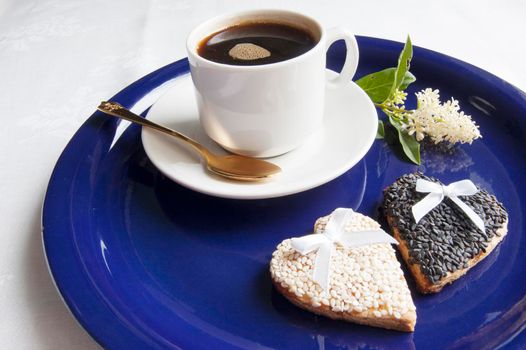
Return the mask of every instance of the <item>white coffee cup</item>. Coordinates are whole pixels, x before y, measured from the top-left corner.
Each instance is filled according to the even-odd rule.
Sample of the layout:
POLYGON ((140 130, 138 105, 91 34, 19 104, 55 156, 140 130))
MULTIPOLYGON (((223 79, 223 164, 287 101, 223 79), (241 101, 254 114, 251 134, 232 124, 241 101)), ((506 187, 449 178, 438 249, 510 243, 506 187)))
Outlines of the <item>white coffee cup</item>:
POLYGON ((354 35, 342 28, 324 29, 315 19, 296 12, 280 10, 256 10, 224 15, 206 21, 193 30, 187 40, 188 57, 192 78, 195 88, 201 124, 209 136, 224 148, 234 153, 255 157, 272 157, 286 153, 301 145, 318 128, 322 127, 326 86, 331 89, 350 82, 356 71, 359 55, 358 48, 354 35), (271 64, 246 66, 217 63, 199 56, 197 49, 201 41, 214 33, 234 25, 251 22, 266 22, 286 24, 308 31, 318 42, 315 46, 301 55, 287 60, 271 64), (347 51, 345 62, 339 76, 331 80, 326 79, 326 52, 330 45, 341 38, 345 40, 347 51))

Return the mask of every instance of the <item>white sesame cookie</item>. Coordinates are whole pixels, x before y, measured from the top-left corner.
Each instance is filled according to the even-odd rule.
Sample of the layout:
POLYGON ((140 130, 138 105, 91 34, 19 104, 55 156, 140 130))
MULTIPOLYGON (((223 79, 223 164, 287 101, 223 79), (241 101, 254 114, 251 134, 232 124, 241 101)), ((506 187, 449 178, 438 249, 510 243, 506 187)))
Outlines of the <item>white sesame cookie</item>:
MULTIPOLYGON (((287 239, 278 245, 272 256, 270 267, 271 276, 276 289, 294 304, 317 314, 329 317, 367 325, 403 331, 413 331, 416 321, 416 309, 399 263, 391 245, 387 243, 380 243, 350 248, 337 244, 331 257, 330 272, 330 287, 326 292, 312 277, 317 251, 302 255, 292 248, 291 239, 287 239)), ((380 225, 372 219, 359 213, 354 213, 352 221, 345 224, 344 231, 362 231, 379 229, 380 225)), ((317 220, 314 229, 315 233, 323 234, 329 215, 317 220)))

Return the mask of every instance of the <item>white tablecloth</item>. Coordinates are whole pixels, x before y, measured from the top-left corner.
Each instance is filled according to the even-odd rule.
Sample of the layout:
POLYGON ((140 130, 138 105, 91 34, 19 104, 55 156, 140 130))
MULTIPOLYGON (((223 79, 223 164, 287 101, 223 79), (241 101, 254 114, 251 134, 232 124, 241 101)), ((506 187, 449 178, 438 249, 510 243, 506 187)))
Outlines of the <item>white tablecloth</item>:
POLYGON ((469 62, 489 71, 526 91, 526 20, 526 1, 463 0, 435 1, 301 1, 297 0, 261 1, 119 0, 110 1, 60 0, 0 0, 0 108, 3 124, 0 130, 0 158, 2 166, 0 188, 1 239, 0 254, 0 349, 96 349, 97 345, 68 312, 54 286, 45 264, 41 240, 41 207, 48 180, 56 160, 68 141, 101 100, 108 98, 127 85, 153 70, 185 56, 185 37, 195 25, 216 14, 248 8, 275 7, 299 10, 318 18, 326 26, 345 25, 357 34, 403 41, 410 34, 414 44, 435 50, 469 62))

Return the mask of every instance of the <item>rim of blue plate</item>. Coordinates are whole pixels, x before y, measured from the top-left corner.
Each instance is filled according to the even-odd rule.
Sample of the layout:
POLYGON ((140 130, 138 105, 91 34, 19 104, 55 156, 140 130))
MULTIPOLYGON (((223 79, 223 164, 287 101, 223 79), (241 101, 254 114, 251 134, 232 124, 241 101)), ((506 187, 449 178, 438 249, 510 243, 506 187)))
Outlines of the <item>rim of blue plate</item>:
MULTIPOLYGON (((120 348, 126 346, 137 348, 155 346, 150 341, 127 325, 126 320, 120 319, 110 306, 97 292, 97 285, 87 277, 80 257, 76 254, 75 243, 72 237, 73 229, 67 219, 67 200, 71 195, 69 187, 63 185, 75 175, 77 169, 68 165, 77 163, 76 155, 82 144, 81 140, 91 136, 85 133, 86 125, 95 126, 94 132, 98 132, 103 119, 99 112, 95 112, 86 121, 72 138, 58 159, 51 176, 45 196, 42 212, 42 235, 44 251, 52 278, 67 307, 81 325, 101 346, 109 348, 120 348)), ((161 68, 143 77, 122 90, 110 99, 117 101, 127 108, 131 107, 154 89, 177 77, 189 73, 188 62, 185 58, 161 68)), ((526 105, 526 94, 502 79, 473 65, 428 49, 415 47, 414 51, 419 60, 429 60, 442 65, 450 65, 461 74, 470 74, 489 82, 515 103, 526 105)), ((387 50, 401 50, 403 43, 381 39, 359 36, 357 40, 360 48, 371 47, 387 50)), ((508 341, 507 346, 511 346, 524 343, 526 337, 523 326, 521 331, 508 341)), ((343 49, 343 43, 339 42, 336 45, 343 49)), ((328 67, 338 71, 340 67, 328 67)))

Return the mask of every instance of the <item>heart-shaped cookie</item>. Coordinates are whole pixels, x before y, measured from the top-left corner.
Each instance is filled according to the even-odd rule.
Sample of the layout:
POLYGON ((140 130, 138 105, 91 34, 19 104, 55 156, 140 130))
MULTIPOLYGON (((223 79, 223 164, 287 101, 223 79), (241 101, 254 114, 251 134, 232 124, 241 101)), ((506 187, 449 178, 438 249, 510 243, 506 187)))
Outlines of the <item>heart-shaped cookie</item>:
MULTIPOLYGON (((403 175, 394 183, 384 190, 384 213, 395 237, 400 244, 398 248, 415 279, 419 291, 423 293, 434 293, 439 291, 446 285, 456 280, 489 254, 505 236, 507 232, 508 215, 502 204, 485 190, 478 189, 471 183, 475 190, 473 194, 456 196, 438 180, 419 173, 403 175), (414 206, 421 203, 430 193, 417 191, 417 181, 431 183, 443 189, 442 193, 434 193, 437 203, 440 195, 443 199, 416 223, 414 206), (470 217, 467 212, 474 212, 470 217)), ((466 179, 457 183, 466 182, 466 179)))
POLYGON ((342 236, 338 239, 334 233, 328 232, 329 224, 333 228, 333 217, 339 209, 331 215, 318 219, 315 225, 314 234, 298 238, 286 239, 278 245, 272 256, 270 270, 273 283, 276 289, 295 305, 320 315, 361 324, 403 331, 413 331, 416 321, 416 309, 406 282, 393 248, 390 243, 373 243, 385 241, 382 235, 392 238, 380 229, 380 225, 372 219, 348 209, 352 215, 347 215, 340 228, 342 236), (313 276, 322 275, 326 271, 327 284, 322 283, 313 276), (300 243, 306 243, 306 250, 301 252, 297 248, 300 243), (328 259, 324 262, 323 254, 328 259))

